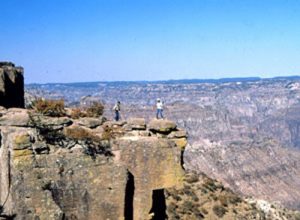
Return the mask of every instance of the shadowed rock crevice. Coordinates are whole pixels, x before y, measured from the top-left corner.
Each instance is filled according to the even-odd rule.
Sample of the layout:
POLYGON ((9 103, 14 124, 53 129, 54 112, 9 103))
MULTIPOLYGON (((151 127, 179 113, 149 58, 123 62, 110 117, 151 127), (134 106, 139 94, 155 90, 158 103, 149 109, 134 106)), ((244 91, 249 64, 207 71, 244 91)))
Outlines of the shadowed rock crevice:
POLYGON ((23 68, 19 67, 15 67, 15 65, 11 63, 5 62, 1 62, 0 65, 0 106, 3 106, 7 108, 17 107, 20 108, 24 108, 24 85, 23 68))
POLYGON ((183 169, 184 170, 185 170, 184 165, 184 150, 182 150, 180 156, 180 163, 183 169))
POLYGON ((24 80, 23 75, 17 71, 12 73, 12 78, 8 77, 7 78, 5 86, 6 94, 6 100, 5 104, 7 108, 14 107, 23 108, 24 106, 24 80))
POLYGON ((1 212, 1 208, 0 211, 0 220, 15 220, 17 216, 16 214, 10 215, 2 214, 1 212))
POLYGON ((160 189, 156 190, 153 190, 152 197, 152 207, 150 211, 150 214, 153 214, 152 220, 163 220, 167 219, 166 210, 166 197, 165 199, 164 189, 160 189))
POLYGON ((127 180, 125 194, 125 203, 124 216, 125 220, 133 220, 133 212, 134 206, 133 208, 134 196, 134 192, 135 188, 134 183, 134 176, 128 170, 127 176, 127 180))

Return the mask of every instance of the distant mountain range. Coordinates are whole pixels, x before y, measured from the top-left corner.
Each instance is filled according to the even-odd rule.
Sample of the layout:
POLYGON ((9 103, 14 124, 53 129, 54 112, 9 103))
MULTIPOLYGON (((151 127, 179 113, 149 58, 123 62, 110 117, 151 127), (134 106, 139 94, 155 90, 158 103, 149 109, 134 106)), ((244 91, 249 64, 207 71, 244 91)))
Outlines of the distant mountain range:
POLYGON ((90 86, 96 86, 100 83, 104 83, 107 84, 112 85, 119 84, 117 85, 139 84, 158 84, 156 83, 165 84, 178 84, 184 83, 182 84, 197 83, 221 83, 242 82, 250 82, 264 80, 299 80, 300 76, 294 75, 296 76, 279 76, 270 78, 252 77, 238 77, 230 78, 208 79, 180 79, 172 80, 174 79, 168 80, 146 81, 105 81, 85 82, 81 82, 59 83, 28 83, 27 86, 46 85, 71 85, 75 87, 77 86, 81 87, 90 86))

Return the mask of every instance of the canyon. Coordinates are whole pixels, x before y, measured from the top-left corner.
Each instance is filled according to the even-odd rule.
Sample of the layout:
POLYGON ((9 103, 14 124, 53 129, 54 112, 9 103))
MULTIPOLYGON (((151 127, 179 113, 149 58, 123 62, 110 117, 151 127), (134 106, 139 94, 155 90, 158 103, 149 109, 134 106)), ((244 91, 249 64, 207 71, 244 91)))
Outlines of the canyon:
MULTIPOLYGON (((153 119, 148 122, 143 118, 130 118, 118 122, 107 120, 98 108, 99 116, 79 116, 74 114, 78 109, 64 107, 62 102, 45 102, 40 100, 40 105, 35 105, 33 109, 16 108, 20 103, 16 103, 0 108, 0 136, 1 140, 0 149, 0 219, 53 219, 57 220, 70 219, 122 219, 126 220, 139 219, 270 219, 278 218, 283 219, 297 219, 299 213, 266 203, 262 203, 269 208, 264 208, 258 200, 247 200, 239 196, 219 182, 210 178, 203 173, 184 170, 184 152, 187 145, 187 133, 170 120, 161 120, 153 119)), ((15 77, 23 76, 23 72, 16 71, 15 77)), ((0 99, 6 104, 6 99, 0 99)))
POLYGON ((279 203, 289 208, 300 209, 299 196, 300 191, 299 138, 300 82, 299 77, 280 77, 271 79, 249 78, 210 80, 191 80, 151 82, 107 82, 56 84, 26 85, 27 103, 38 97, 57 99, 63 98, 69 106, 84 105, 90 101, 97 100, 104 102, 106 106, 105 117, 113 118, 112 106, 119 99, 122 104, 121 114, 124 119, 132 117, 142 117, 149 121, 155 117, 154 107, 156 98, 161 98, 165 104, 164 114, 167 118, 176 122, 179 127, 187 130, 189 142, 184 154, 185 169, 204 173, 221 181, 237 193, 279 203))

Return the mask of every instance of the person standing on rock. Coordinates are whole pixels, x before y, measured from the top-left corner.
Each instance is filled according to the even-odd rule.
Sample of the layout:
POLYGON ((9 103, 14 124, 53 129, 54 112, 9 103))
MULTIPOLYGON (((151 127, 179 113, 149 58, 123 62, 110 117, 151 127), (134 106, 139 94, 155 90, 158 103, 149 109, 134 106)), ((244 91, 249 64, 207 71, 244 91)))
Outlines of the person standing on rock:
POLYGON ((156 113, 156 117, 157 119, 161 119, 165 118, 163 116, 163 103, 158 97, 156 104, 156 111, 157 109, 156 113))
POLYGON ((113 108, 113 109, 115 112, 115 120, 118 121, 120 120, 120 112, 121 108, 120 105, 121 105, 120 101, 118 101, 113 108))

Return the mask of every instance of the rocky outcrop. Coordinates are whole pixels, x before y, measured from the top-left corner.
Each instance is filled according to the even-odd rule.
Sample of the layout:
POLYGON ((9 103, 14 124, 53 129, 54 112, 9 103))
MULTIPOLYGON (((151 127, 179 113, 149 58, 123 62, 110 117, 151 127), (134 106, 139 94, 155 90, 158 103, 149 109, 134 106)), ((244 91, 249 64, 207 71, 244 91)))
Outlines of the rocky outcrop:
POLYGON ((2 106, 8 108, 14 107, 23 108, 24 106, 24 85, 23 68, 21 67, 15 67, 14 63, 8 62, 0 62, 0 106, 2 106))
MULTIPOLYGON (((148 125, 141 119, 133 119, 128 122, 114 122, 88 118, 75 120, 65 117, 46 117, 29 110, 12 108, 8 110, 2 109, 0 119, 1 142, 0 151, 0 204, 3 211, 0 216, 8 218, 21 219, 113 219, 151 219, 162 213, 166 213, 166 208, 158 206, 160 202, 165 200, 165 189, 172 187, 179 187, 183 185, 184 174, 181 163, 182 145, 177 145, 176 139, 187 138, 183 133, 177 137, 179 130, 174 126, 160 134, 159 129, 154 132, 148 129, 148 125)), ((169 122, 160 121, 161 127, 166 127, 169 122)))

